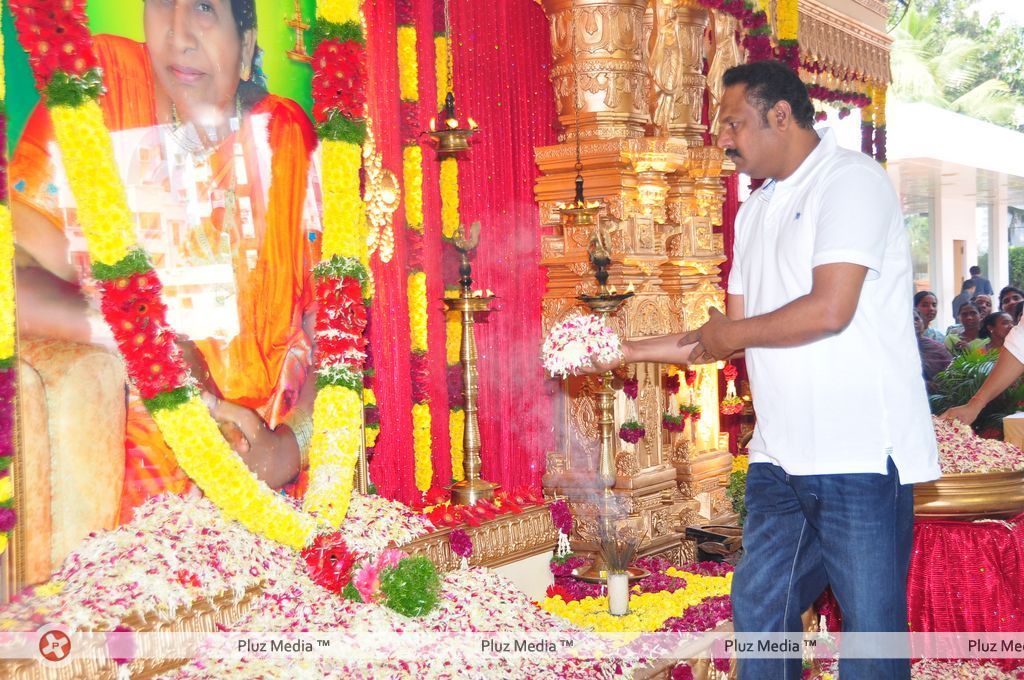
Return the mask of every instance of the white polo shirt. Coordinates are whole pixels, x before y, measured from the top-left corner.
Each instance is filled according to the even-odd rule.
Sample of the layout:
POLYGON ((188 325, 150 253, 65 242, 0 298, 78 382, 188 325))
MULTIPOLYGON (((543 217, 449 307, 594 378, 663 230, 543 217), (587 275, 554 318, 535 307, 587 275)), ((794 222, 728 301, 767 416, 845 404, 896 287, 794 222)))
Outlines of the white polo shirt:
POLYGON ((940 476, 936 444, 912 321, 912 273, 909 243, 897 196, 885 170, 864 154, 839 148, 831 131, 825 129, 820 142, 793 175, 782 181, 769 180, 742 205, 736 220, 734 260, 728 283, 729 294, 742 295, 746 318, 771 312, 812 291, 812 268, 829 263, 855 263, 869 268, 853 320, 843 332, 796 348, 747 348, 746 355, 757 422, 750 446, 750 462, 771 462, 796 475, 855 473, 886 473, 888 456, 893 458, 903 484, 932 480, 940 476))

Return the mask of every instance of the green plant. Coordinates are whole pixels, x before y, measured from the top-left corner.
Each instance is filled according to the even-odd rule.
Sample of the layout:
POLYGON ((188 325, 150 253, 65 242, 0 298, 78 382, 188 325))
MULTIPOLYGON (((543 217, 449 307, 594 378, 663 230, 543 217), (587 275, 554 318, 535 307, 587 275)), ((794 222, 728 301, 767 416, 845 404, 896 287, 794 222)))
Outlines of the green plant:
POLYGON ((745 504, 745 499, 747 472, 744 470, 737 470, 731 473, 726 491, 726 495, 730 499, 733 509, 739 516, 738 522, 741 527, 744 523, 747 512, 745 504))
MULTIPOLYGON (((946 370, 937 374, 932 383, 933 391, 930 401, 932 413, 938 415, 950 408, 964 404, 976 394, 992 370, 998 355, 994 353, 983 354, 978 352, 969 352, 956 358, 946 370)), ((991 401, 980 413, 974 424, 974 429, 979 432, 991 429, 1001 430, 1003 417, 1021 410, 1017 407, 1024 399, 1024 382, 1019 380, 999 396, 991 401)))

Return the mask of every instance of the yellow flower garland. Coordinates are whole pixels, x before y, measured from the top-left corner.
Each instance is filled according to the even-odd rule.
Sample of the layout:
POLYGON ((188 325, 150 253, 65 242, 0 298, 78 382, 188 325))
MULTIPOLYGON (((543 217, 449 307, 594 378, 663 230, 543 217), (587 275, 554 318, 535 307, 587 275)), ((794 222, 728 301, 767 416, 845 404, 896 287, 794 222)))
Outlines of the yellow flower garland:
POLYGON ((731 472, 735 472, 740 471, 747 472, 749 468, 749 456, 745 455, 738 455, 733 457, 732 463, 731 472))
POLYGON ((886 127, 886 95, 887 91, 885 85, 875 85, 872 89, 872 96, 874 119, 875 127, 886 127))
MULTIPOLYGON (((435 50, 435 80, 437 88, 437 110, 443 109, 447 92, 445 88, 448 78, 448 41, 444 35, 435 36, 434 42, 435 50)), ((444 121, 437 121, 439 125, 444 121)))
POLYGON ((337 529, 347 513, 354 484, 354 469, 359 455, 363 414, 363 404, 360 393, 345 387, 327 385, 319 389, 314 405, 314 429, 310 447, 310 483, 304 498, 303 507, 307 512, 315 513, 337 529))
POLYGON ((422 169, 423 157, 422 150, 419 145, 409 145, 403 149, 403 175, 405 190, 404 195, 406 220, 408 227, 422 232, 424 220, 423 213, 423 178, 422 169))
POLYGON ((797 40, 799 31, 799 21, 798 0, 777 0, 776 9, 777 36, 779 40, 797 40))
POLYGON ((410 319, 411 348, 413 352, 423 353, 427 351, 428 338, 427 325, 427 299, 426 276, 424 272, 419 271, 409 274, 407 288, 410 319))
POLYGON ((462 481, 465 477, 465 473, 463 465, 463 458, 464 452, 463 441, 465 422, 465 412, 462 410, 451 410, 449 416, 450 445, 452 466, 452 476, 455 481, 462 481))
POLYGON ((638 593, 635 589, 631 594, 628 614, 624 616, 614 616, 609 613, 607 596, 591 597, 566 603, 560 596, 547 598, 540 603, 542 609, 570 621, 578 627, 599 632, 653 632, 662 627, 669 618, 681 616, 686 609, 697 604, 710 597, 727 595, 731 592, 732 573, 723 577, 705 576, 683 572, 670 568, 665 573, 669 575, 684 578, 687 584, 685 588, 670 592, 638 593))
POLYGON ((323 196, 323 223, 330 226, 324 230, 322 249, 322 260, 327 261, 334 257, 354 257, 364 264, 369 265, 366 250, 366 220, 364 206, 359 190, 359 177, 358 173, 362 160, 360 146, 351 143, 324 139, 321 143, 321 157, 323 196))
MULTIPOLYGON (((367 449, 373 448, 379 435, 380 429, 378 424, 371 424, 367 423, 364 428, 364 444, 367 449)), ((363 399, 364 407, 375 406, 377 403, 374 391, 369 388, 364 388, 363 393, 363 399)))
POLYGON ((54 107, 50 111, 56 138, 61 151, 66 174, 76 200, 78 216, 86 237, 90 259, 105 265, 113 265, 125 258, 135 245, 133 221, 115 159, 112 140, 104 122, 101 108, 95 101, 90 100, 77 107, 54 107))
POLYGON ((339 24, 343 24, 349 22, 360 24, 362 20, 361 13, 361 0, 318 0, 316 8, 318 17, 324 20, 339 24))
POLYGON ((416 29, 411 26, 398 26, 397 36, 400 98, 407 101, 416 101, 418 97, 418 70, 416 46, 417 40, 416 29))
POLYGON ((415 467, 415 482, 418 489, 423 492, 428 491, 431 487, 433 475, 431 456, 431 418, 428 403, 415 403, 412 408, 413 428, 413 444, 415 467))
POLYGON ((12 218, 8 206, 0 204, 0 360, 8 360, 14 355, 15 337, 15 306, 13 268, 14 251, 12 218))
POLYGON ((442 206, 442 235, 447 238, 452 238, 459 229, 460 221, 459 208, 460 204, 458 178, 458 166, 456 158, 448 157, 441 160, 440 175, 440 186, 442 206))

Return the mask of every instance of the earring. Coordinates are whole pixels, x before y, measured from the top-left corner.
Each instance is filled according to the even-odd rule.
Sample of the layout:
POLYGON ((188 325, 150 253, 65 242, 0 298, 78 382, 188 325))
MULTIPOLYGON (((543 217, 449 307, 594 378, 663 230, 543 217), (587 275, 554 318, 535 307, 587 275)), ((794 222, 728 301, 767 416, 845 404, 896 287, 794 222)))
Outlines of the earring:
POLYGON ((250 68, 247 64, 243 63, 241 66, 241 80, 248 81, 250 77, 250 68))

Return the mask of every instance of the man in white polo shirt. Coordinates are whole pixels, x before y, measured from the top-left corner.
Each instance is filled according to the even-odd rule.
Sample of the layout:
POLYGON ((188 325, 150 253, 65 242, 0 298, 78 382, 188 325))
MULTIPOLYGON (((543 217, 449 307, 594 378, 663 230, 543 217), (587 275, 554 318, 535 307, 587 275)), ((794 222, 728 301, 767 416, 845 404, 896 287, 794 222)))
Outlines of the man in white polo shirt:
MULTIPOLYGON (((708 323, 692 333, 624 342, 624 361, 708 362, 745 350, 757 420, 750 446, 743 556, 733 581, 734 626, 737 632, 799 632, 801 614, 830 584, 842 611, 844 632, 906 632, 906 580, 912 541, 913 483, 935 479, 941 473, 914 333, 910 301, 912 290, 910 250, 897 196, 884 170, 869 157, 838 147, 832 132, 815 133, 808 92, 795 73, 779 62, 765 61, 736 67, 725 73, 719 142, 743 173, 767 180, 739 209, 726 316, 713 309, 708 323)), ((909 660, 841 658, 840 674, 844 680, 909 678, 909 660)), ((738 667, 740 679, 797 680, 801 675, 800 659, 743 658, 738 667)))

